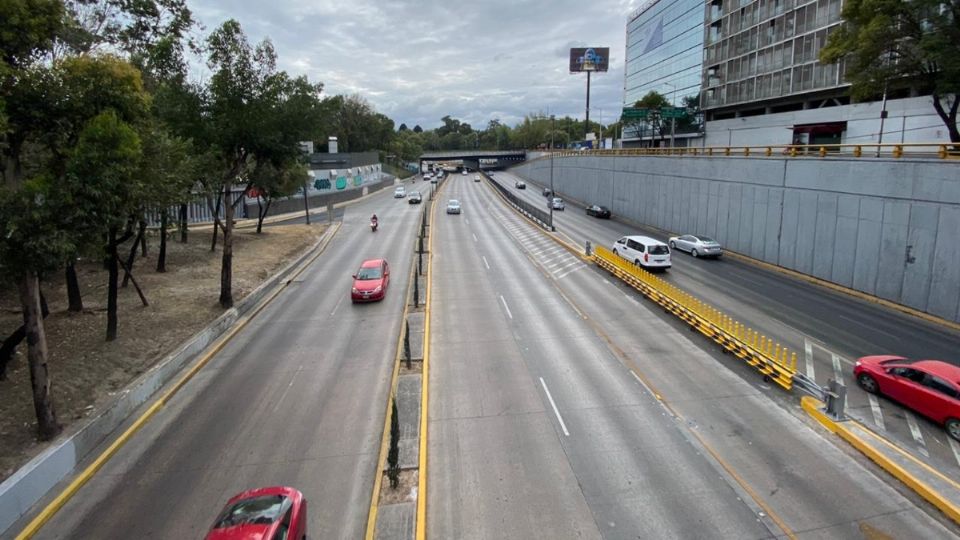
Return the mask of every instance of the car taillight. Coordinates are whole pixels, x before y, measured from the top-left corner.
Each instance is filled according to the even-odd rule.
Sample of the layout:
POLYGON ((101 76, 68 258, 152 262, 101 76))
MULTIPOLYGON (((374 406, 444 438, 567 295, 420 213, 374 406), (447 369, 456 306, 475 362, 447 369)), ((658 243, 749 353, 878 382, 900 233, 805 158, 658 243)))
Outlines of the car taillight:
POLYGON ((644 256, 644 262, 648 262, 649 260, 648 254, 645 253, 644 256))

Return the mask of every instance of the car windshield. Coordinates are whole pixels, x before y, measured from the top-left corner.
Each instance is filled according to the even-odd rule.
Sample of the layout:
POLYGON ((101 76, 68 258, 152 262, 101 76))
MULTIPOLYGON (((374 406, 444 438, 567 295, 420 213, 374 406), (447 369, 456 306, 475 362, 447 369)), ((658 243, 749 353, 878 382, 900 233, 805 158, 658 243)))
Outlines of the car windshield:
POLYGON ((380 267, 364 267, 359 270, 356 279, 361 280, 374 280, 379 279, 383 276, 380 267))
POLYGON ((653 255, 664 255, 669 253, 669 248, 665 245, 659 244, 657 245, 652 245, 649 249, 649 253, 653 255))
POLYGON ((276 521, 288 505, 286 504, 287 498, 282 495, 268 495, 241 500, 225 508, 215 523, 214 528, 224 528, 247 524, 262 524, 267 525, 276 521))
POLYGON ((451 200, 448 202, 448 206, 459 206, 459 202, 456 200, 451 200))

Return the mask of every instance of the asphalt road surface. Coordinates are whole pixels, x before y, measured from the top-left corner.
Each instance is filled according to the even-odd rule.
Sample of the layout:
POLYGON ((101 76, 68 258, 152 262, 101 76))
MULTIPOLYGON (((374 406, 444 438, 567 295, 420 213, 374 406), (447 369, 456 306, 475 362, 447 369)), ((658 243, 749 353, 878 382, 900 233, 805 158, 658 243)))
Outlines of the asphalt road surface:
POLYGON ((943 525, 827 441, 819 431, 775 404, 758 388, 723 365, 709 346, 639 297, 607 279, 606 273, 584 264, 503 205, 486 183, 453 177, 440 200, 460 199, 463 215, 440 215, 434 227, 429 437, 428 534, 430 538, 716 538, 818 537, 827 538, 947 538, 956 535, 952 525, 943 525))
MULTIPOLYGON (((799 370, 824 385, 829 377, 844 382, 848 390, 848 413, 892 439, 949 476, 960 477, 960 444, 947 436, 943 428, 891 401, 868 394, 857 386, 853 377, 853 363, 858 357, 874 354, 897 354, 912 358, 932 358, 960 364, 960 333, 897 311, 727 257, 717 260, 696 258, 676 249, 672 255, 673 267, 660 276, 723 311, 737 320, 797 352, 799 370)), ((553 212, 556 229, 582 247, 586 241, 609 248, 621 235, 644 234, 667 242, 662 233, 616 220, 601 220, 585 214, 585 209, 566 200, 566 210, 553 212)), ((495 172, 493 178, 516 194, 546 209, 546 199, 541 194, 541 186, 528 182, 528 190, 514 189, 515 176, 508 172, 495 172)), ((710 231, 682 231, 708 235, 710 231)))
POLYGON ((41 530, 38 538, 118 539, 127 538, 202 538, 229 496, 249 488, 281 484, 298 487, 309 501, 309 529, 311 538, 359 539, 364 534, 381 441, 386 403, 412 257, 414 239, 421 207, 392 197, 392 190, 386 190, 348 208, 341 228, 323 254, 237 336, 41 530), (385 302, 352 305, 349 296, 352 275, 364 258, 386 257, 392 266, 392 281, 385 302), (374 211, 382 218, 379 232, 371 233, 367 220, 374 211))

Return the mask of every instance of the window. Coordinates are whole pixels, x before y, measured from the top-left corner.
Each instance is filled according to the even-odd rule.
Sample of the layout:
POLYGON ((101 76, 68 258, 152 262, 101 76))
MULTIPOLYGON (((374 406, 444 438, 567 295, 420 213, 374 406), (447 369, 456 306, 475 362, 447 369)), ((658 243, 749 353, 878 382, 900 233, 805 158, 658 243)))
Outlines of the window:
POLYGON ((927 374, 923 382, 924 386, 928 387, 934 391, 955 399, 960 399, 960 393, 950 383, 939 378, 938 377, 927 374))
POLYGON ((661 244, 657 244, 650 247, 649 253, 653 255, 664 255, 669 254, 669 248, 665 245, 661 244))
POLYGON ((918 383, 922 383, 924 378, 924 373, 915 369, 906 367, 895 367, 890 370, 890 373, 896 376, 918 383))

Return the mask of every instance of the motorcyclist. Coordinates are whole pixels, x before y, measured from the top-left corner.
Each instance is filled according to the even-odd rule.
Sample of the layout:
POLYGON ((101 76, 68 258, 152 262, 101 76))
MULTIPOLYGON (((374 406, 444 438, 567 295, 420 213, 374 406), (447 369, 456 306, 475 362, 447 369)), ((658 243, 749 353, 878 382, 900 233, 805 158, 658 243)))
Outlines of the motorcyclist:
POLYGON ((371 218, 370 222, 372 230, 376 230, 378 225, 378 219, 376 214, 374 213, 371 218))

